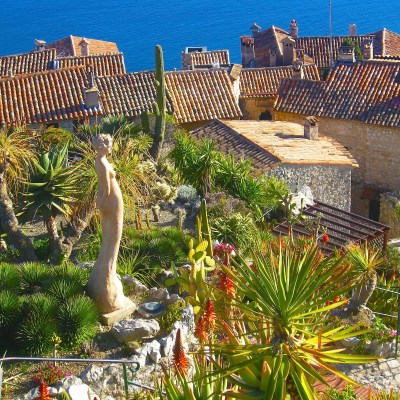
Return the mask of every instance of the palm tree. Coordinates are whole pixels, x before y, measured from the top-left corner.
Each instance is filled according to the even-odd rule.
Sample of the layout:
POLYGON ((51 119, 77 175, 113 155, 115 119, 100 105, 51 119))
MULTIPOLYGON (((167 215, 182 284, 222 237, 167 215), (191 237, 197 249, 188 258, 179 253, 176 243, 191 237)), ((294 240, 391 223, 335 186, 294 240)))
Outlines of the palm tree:
POLYGON ((34 157, 34 150, 31 133, 24 129, 20 128, 11 129, 5 128, 0 131, 0 224, 3 231, 7 234, 8 238, 20 252, 20 257, 27 261, 32 261, 37 259, 31 241, 22 232, 15 214, 13 200, 18 202, 18 196, 20 189, 20 179, 25 176, 27 171, 31 168, 31 162, 34 157), (14 197, 10 197, 10 188, 14 197))

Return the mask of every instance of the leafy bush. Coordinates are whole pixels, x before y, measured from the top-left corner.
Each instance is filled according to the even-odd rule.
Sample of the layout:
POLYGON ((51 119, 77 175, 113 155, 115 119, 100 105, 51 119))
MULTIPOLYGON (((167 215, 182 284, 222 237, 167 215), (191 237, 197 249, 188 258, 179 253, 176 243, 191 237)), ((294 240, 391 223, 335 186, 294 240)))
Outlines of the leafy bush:
POLYGON ((152 279, 160 269, 168 269, 172 262, 179 264, 185 262, 190 237, 174 227, 164 228, 156 228, 146 231, 138 231, 128 226, 124 231, 118 258, 118 262, 128 259, 133 256, 135 259, 135 271, 139 280, 143 274, 148 277, 145 282, 152 279))
POLYGON ((183 185, 178 187, 177 191, 176 200, 177 200, 181 202, 187 206, 193 208, 199 206, 200 201, 200 197, 194 187, 189 185, 183 185))
POLYGON ((73 347, 85 341, 93 338, 97 330, 98 312, 94 303, 91 299, 82 295, 77 295, 67 300, 59 309, 57 315, 57 319, 63 346, 73 347))
POLYGON ((341 391, 334 389, 330 388, 326 389, 324 399, 337 400, 355 400, 357 399, 355 391, 353 386, 349 385, 348 385, 341 391))
POLYGON ((160 327, 160 331, 167 333, 171 331, 175 322, 180 320, 182 316, 183 309, 185 308, 185 304, 184 300, 179 300, 174 303, 168 306, 168 308, 158 319, 157 317, 160 327))
POLYGON ((48 282, 51 278, 51 271, 49 267, 44 264, 38 263, 24 263, 20 269, 20 288, 23 293, 28 294, 32 294, 37 293, 43 291, 44 287, 48 282))
POLYGON ((40 239, 34 239, 33 242, 33 246, 38 259, 38 260, 43 261, 48 261, 51 255, 50 243, 50 239, 48 238, 42 238, 40 239))

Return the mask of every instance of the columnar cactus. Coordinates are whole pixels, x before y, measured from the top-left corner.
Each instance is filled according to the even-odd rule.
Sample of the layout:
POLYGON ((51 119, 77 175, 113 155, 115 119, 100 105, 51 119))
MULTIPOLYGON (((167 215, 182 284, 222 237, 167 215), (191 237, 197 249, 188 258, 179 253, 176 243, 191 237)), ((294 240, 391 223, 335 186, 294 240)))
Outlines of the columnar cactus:
MULTIPOLYGON (((166 98, 166 96, 164 66, 164 62, 162 49, 160 45, 155 46, 155 62, 156 66, 155 75, 156 100, 153 105, 153 113, 155 117, 155 126, 153 144, 150 152, 156 163, 158 162, 161 152, 164 139, 165 129, 166 98)), ((146 117, 142 116, 142 121, 147 129, 148 123, 146 117)))

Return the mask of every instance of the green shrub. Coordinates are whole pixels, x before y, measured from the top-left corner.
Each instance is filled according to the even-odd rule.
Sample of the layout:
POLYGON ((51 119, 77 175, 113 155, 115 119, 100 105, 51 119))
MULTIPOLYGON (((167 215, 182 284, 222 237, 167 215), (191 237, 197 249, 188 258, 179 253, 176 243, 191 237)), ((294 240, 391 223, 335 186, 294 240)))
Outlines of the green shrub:
POLYGON ((68 281, 64 278, 59 278, 52 283, 48 290, 49 294, 54 297, 55 301, 60 304, 62 304, 66 301, 71 297, 78 294, 82 293, 82 286, 75 281, 70 280, 68 281))
POLYGON ((0 342, 0 346, 1 350, 5 350, 5 346, 8 346, 14 344, 14 328, 18 325, 21 315, 21 304, 20 297, 16 294, 8 290, 4 290, 0 292, 0 335, 1 339, 0 342))
POLYGON ((16 291, 19 287, 19 276, 18 271, 15 265, 5 263, 1 263, 3 264, 0 264, 0 290, 9 290, 16 291))
POLYGON ((33 242, 33 246, 38 260, 42 261, 46 261, 50 258, 51 254, 50 243, 50 239, 48 238, 42 238, 38 239, 34 239, 33 242))
POLYGON ((24 296, 24 308, 26 317, 25 317, 20 326, 17 333, 17 338, 22 348, 22 350, 32 356, 47 354, 52 348, 52 341, 51 341, 53 334, 57 332, 57 325, 54 316, 56 312, 56 302, 48 295, 40 293, 29 296, 24 296))
POLYGON ((57 321, 63 346, 74 347, 83 342, 93 338, 97 330, 98 312, 94 302, 86 296, 78 295, 67 300, 59 309, 57 315, 57 321))
POLYGON ((21 291, 25 294, 32 294, 42 292, 51 279, 51 270, 47 265, 39 263, 31 263, 24 263, 20 269, 20 287, 21 291))
POLYGON ((167 310, 157 319, 159 323, 161 331, 167 333, 171 331, 175 322, 180 320, 182 316, 182 312, 185 307, 185 303, 184 300, 179 300, 174 303, 168 306, 167 310))
POLYGON ((353 386, 349 385, 348 385, 341 391, 334 389, 330 388, 326 389, 324 399, 328 400, 355 400, 357 399, 355 391, 353 386))

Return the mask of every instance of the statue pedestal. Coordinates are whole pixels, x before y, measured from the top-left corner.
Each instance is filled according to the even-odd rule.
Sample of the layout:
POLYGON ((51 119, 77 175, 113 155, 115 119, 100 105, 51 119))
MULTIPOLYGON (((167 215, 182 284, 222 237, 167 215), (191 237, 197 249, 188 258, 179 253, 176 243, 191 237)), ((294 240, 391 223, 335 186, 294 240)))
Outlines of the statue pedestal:
POLYGON ((101 322, 105 325, 110 326, 114 323, 119 321, 125 318, 130 316, 136 309, 136 304, 129 299, 127 297, 125 303, 123 307, 117 310, 113 311, 109 313, 104 313, 100 315, 101 322))

